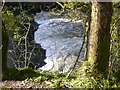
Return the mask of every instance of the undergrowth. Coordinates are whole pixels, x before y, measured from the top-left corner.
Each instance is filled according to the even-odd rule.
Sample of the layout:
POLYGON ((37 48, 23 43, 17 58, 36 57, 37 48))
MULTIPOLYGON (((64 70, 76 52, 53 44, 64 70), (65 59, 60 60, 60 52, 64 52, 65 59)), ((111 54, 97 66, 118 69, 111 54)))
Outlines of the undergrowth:
POLYGON ((102 89, 107 88, 120 88, 120 82, 116 81, 115 77, 111 75, 111 76, 108 77, 110 78, 106 78, 101 74, 99 74, 96 70, 92 71, 91 66, 87 63, 89 62, 85 62, 79 69, 78 72, 74 72, 68 77, 67 78, 67 73, 50 72, 47 71, 39 72, 35 70, 28 68, 20 68, 8 69, 5 73, 4 80, 24 80, 28 82, 28 83, 35 82, 35 83, 38 82, 38 83, 41 82, 45 82, 46 87, 49 88, 98 88, 102 89))
POLYGON ((72 82, 74 83, 73 86, 74 87, 78 88, 76 87, 83 88, 98 88, 102 89, 107 88, 119 88, 120 84, 120 82, 117 82, 115 78, 117 77, 115 77, 111 74, 112 75, 108 74, 106 78, 102 73, 100 73, 96 70, 92 68, 91 64, 88 64, 90 63, 86 61, 80 68, 78 71, 77 77, 78 76, 75 81, 72 82))

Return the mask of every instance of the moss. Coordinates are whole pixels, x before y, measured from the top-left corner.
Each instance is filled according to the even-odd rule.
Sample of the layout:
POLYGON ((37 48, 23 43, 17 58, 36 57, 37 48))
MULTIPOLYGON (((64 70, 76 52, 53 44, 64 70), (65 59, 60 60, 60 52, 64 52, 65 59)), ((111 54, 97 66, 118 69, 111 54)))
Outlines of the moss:
POLYGON ((32 69, 28 68, 11 68, 13 69, 9 69, 5 71, 3 76, 3 80, 24 80, 28 78, 38 77, 40 74, 40 73, 32 69))
MULTIPOLYGON (((36 78, 36 81, 38 77, 38 81, 41 77, 41 81, 55 79, 55 78, 58 79, 60 77, 66 77, 66 74, 62 74, 55 72, 53 72, 55 73, 46 71, 40 72, 39 72, 36 70, 34 70, 30 68, 11 68, 13 69, 9 69, 5 71, 3 76, 3 80, 24 80, 28 78, 28 79, 32 78, 36 78)), ((73 78, 73 75, 69 77, 69 78, 73 78)))
POLYGON ((62 88, 66 87, 79 88, 102 88, 100 89, 107 88, 115 88, 119 86, 116 81, 112 79, 108 79, 104 78, 102 74, 100 74, 95 70, 93 71, 92 67, 91 69, 91 64, 88 64, 90 63, 86 61, 80 68, 79 71, 79 75, 75 73, 74 72, 74 76, 73 74, 70 75, 73 75, 68 78, 66 78, 66 73, 64 74, 49 72, 48 71, 40 72, 37 71, 29 68, 18 68, 8 69, 8 71, 6 71, 5 75, 7 76, 3 78, 5 79, 14 80, 27 80, 29 82, 42 82, 46 81, 50 82, 50 85, 46 85, 50 88, 62 88))

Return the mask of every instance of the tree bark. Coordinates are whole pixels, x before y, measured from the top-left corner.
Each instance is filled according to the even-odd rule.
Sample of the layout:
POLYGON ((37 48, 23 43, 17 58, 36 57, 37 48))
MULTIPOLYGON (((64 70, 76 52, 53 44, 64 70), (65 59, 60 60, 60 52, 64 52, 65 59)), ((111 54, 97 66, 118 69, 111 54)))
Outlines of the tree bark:
POLYGON ((3 72, 7 70, 7 54, 8 48, 9 38, 8 31, 6 31, 6 29, 4 25, 4 23, 1 24, 3 24, 2 31, 2 46, 3 44, 2 51, 2 70, 3 72))
POLYGON ((112 14, 112 2, 98 2, 95 0, 97 2, 92 2, 92 6, 91 19, 90 40, 90 44, 89 59, 90 63, 92 63, 94 67, 94 69, 97 69, 99 73, 100 72, 105 73, 107 71, 109 63, 109 58, 110 42, 110 25, 112 14))
POLYGON ((86 31, 86 40, 85 49, 84 60, 88 60, 88 56, 89 52, 88 54, 89 50, 89 42, 90 30, 91 17, 91 3, 89 3, 89 11, 88 15, 89 13, 87 20, 88 18, 88 27, 86 31))

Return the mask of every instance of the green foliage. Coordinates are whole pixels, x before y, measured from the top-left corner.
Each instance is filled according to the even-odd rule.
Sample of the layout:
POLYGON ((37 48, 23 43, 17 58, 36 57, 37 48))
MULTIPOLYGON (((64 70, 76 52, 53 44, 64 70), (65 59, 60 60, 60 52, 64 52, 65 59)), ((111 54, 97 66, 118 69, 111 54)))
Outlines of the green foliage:
POLYGON ((18 39, 20 38, 19 33, 21 29, 20 25, 21 25, 20 21, 19 23, 17 22, 21 20, 22 16, 19 15, 15 17, 13 13, 11 13, 13 12, 8 10, 2 13, 2 19, 6 29, 8 32, 13 32, 14 36, 13 34, 13 38, 17 40, 18 39))
POLYGON ((61 15, 64 15, 68 18, 72 20, 78 20, 82 19, 82 20, 87 17, 88 14, 90 13, 89 8, 89 3, 77 2, 57 2, 57 4, 61 6, 62 10, 60 10, 61 15))
POLYGON ((111 44, 110 48, 111 46, 110 57, 110 73, 114 75, 115 76, 117 81, 120 81, 120 77, 119 79, 120 73, 120 12, 119 5, 120 7, 120 2, 116 2, 118 3, 113 3, 113 13, 111 25, 111 44))
POLYGON ((8 11, 4 11, 2 14, 2 19, 4 24, 7 31, 12 32, 13 32, 13 37, 14 39, 19 41, 21 38, 23 39, 24 37, 21 37, 24 35, 19 33, 22 32, 22 29, 25 28, 24 25, 28 25, 26 24, 30 22, 29 17, 28 17, 23 14, 22 14, 15 16, 12 11, 6 10, 8 11))
MULTIPOLYGON (((111 53, 112 57, 110 57, 118 60, 119 59, 120 60, 119 48, 120 42, 120 9, 114 6, 113 11, 114 12, 113 15, 111 25, 111 53)), ((120 3, 119 4, 120 6, 120 3)))
MULTIPOLYGON (((8 59, 10 59, 13 63, 16 68, 25 67, 25 68, 30 66, 28 65, 33 62, 30 61, 32 54, 33 56, 33 51, 34 51, 36 47, 31 47, 31 43, 33 46, 33 40, 30 36, 29 34, 31 34, 32 38, 33 36, 32 37, 33 34, 31 30, 30 32, 31 28, 31 21, 33 20, 32 16, 31 16, 27 14, 26 15, 27 11, 26 12, 22 9, 23 8, 19 9, 18 13, 20 14, 16 15, 13 12, 16 7, 13 7, 14 9, 10 11, 11 10, 4 10, 2 13, 2 20, 6 30, 8 33, 10 45, 9 43, 10 50, 9 48, 8 53, 8 59)), ((21 7, 19 6, 18 6, 19 8, 21 7)))
POLYGON ((6 29, 8 30, 12 30, 12 26, 13 28, 15 24, 14 16, 12 12, 8 10, 8 11, 2 13, 2 17, 3 21, 5 24, 6 29))
POLYGON ((39 72, 35 70, 33 70, 29 68, 25 68, 9 69, 6 73, 4 77, 5 80, 24 80, 28 82, 29 83, 34 82, 38 83, 39 82, 50 82, 45 84, 47 86, 45 87, 52 88, 102 88, 100 89, 109 88, 119 88, 120 82, 118 82, 113 78, 115 77, 110 78, 106 78, 101 74, 99 74, 96 70, 92 71, 90 64, 87 62, 85 63, 80 67, 79 72, 72 74, 67 78, 66 79, 67 74, 64 74, 60 73, 62 74, 55 72, 50 72, 46 71, 42 72, 39 72))
POLYGON ((50 79, 54 78, 55 75, 53 74, 55 73, 44 71, 41 73, 40 72, 40 76, 36 78, 35 77, 35 82, 43 81, 48 80, 52 80, 50 79))
POLYGON ((76 79, 72 80, 72 83, 71 83, 74 88, 98 88, 102 89, 107 88, 119 88, 120 82, 117 82, 114 78, 113 76, 109 77, 109 74, 107 78, 104 76, 103 75, 103 74, 98 72, 98 71, 94 69, 94 71, 91 65, 87 60, 80 68, 78 71, 77 77, 78 76, 76 79))

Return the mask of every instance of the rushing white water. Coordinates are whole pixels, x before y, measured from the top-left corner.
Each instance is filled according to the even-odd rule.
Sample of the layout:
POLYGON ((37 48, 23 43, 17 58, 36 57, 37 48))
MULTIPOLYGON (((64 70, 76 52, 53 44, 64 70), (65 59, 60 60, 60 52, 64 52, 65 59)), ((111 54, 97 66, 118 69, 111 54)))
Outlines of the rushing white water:
MULTIPOLYGON (((82 45, 83 39, 83 27, 80 23, 79 21, 71 21, 65 18, 59 17, 54 17, 46 18, 47 14, 42 12, 43 13, 40 13, 36 14, 35 21, 36 22, 39 24, 39 28, 38 29, 35 33, 35 39, 34 39, 36 43, 39 43, 42 47, 42 48, 46 50, 46 59, 44 60, 47 64, 39 69, 43 70, 54 71, 63 72, 67 72, 73 67, 75 62, 78 55, 78 53, 82 45)), ((80 60, 78 61, 81 61, 83 57, 83 51, 80 56, 80 60)))

